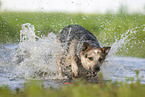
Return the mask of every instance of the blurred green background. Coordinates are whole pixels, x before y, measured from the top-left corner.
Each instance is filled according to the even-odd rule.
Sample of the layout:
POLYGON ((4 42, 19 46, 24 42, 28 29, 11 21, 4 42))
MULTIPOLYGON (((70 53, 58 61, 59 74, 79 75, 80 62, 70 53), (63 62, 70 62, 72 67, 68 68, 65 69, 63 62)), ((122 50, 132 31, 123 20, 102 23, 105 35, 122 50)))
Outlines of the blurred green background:
POLYGON ((34 12, 0 12, 0 43, 18 43, 19 41, 20 35, 21 25, 26 23, 30 23, 35 26, 35 29, 36 35, 40 36, 43 35, 48 36, 46 35, 50 32, 58 33, 65 27, 72 24, 78 24, 82 26, 94 34, 98 39, 102 46, 107 45, 107 46, 111 46, 116 42, 123 41, 123 37, 125 37, 126 38, 122 46, 118 47, 119 49, 116 54, 120 56, 126 56, 141 57, 145 57, 145 49, 144 51, 145 45, 144 46, 145 36, 145 15, 137 13, 132 14, 128 14, 122 10, 119 11, 119 12, 115 14, 111 14, 111 12, 106 12, 106 14, 87 14, 75 13, 71 14, 67 13, 54 13, 34 12))

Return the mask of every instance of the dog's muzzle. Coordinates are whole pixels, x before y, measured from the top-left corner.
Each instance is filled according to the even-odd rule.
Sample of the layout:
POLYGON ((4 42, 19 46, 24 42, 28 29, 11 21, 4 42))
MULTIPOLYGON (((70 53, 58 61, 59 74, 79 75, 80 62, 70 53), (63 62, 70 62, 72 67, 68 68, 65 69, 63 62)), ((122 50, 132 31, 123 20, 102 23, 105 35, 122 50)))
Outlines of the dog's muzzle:
POLYGON ((91 76, 96 76, 97 74, 100 70, 100 66, 95 65, 93 69, 93 71, 90 67, 87 75, 88 77, 91 76))

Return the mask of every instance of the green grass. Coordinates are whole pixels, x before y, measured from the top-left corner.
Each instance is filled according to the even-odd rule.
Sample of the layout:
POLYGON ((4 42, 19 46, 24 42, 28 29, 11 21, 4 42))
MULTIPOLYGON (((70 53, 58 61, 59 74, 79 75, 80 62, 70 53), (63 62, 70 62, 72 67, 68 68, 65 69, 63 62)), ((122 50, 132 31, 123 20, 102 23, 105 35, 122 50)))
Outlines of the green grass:
POLYGON ((34 81, 33 81, 25 85, 23 89, 18 89, 18 88, 14 90, 9 89, 7 86, 0 87, 0 97, 144 97, 145 93, 144 91, 145 89, 145 84, 140 84, 140 80, 138 80, 134 83, 129 84, 125 82, 119 82, 118 84, 117 80, 115 83, 110 82, 112 81, 105 82, 107 83, 102 82, 95 84, 97 83, 89 83, 85 81, 78 79, 79 80, 75 80, 74 83, 68 85, 62 86, 56 89, 55 89, 52 87, 48 88, 44 88, 44 84, 40 85, 41 84, 34 81))
POLYGON ((141 14, 130 14, 122 13, 112 14, 108 13, 104 14, 81 14, 57 13, 52 13, 32 12, 0 12, 0 43, 4 43, 11 42, 9 43, 19 42, 19 36, 21 28, 21 25, 25 23, 30 23, 35 26, 35 30, 37 35, 47 35, 49 31, 50 32, 58 33, 63 28, 68 25, 73 24, 77 24, 81 25, 91 32, 97 37, 101 44, 112 45, 116 40, 120 40, 122 35, 126 33, 129 29, 129 33, 131 30, 136 31, 136 33, 129 36, 127 40, 132 39, 128 42, 126 41, 127 44, 118 51, 117 54, 121 56, 128 56, 141 57, 145 57, 145 52, 144 50, 145 46, 143 41, 145 41, 145 31, 143 31, 145 23, 145 15, 141 14))

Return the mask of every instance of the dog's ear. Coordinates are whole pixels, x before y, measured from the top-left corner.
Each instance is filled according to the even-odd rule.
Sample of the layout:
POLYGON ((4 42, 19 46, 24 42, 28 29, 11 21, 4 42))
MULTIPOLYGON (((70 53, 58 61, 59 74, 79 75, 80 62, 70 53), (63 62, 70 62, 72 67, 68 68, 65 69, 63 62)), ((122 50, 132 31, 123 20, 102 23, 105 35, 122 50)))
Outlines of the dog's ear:
POLYGON ((90 46, 90 44, 86 42, 84 42, 82 47, 82 51, 83 51, 87 50, 90 46))
POLYGON ((106 55, 108 54, 111 48, 112 47, 103 47, 102 50, 106 55))
POLYGON ((84 53, 88 51, 90 48, 91 50, 91 47, 89 43, 85 42, 84 41, 82 48, 82 52, 84 53))

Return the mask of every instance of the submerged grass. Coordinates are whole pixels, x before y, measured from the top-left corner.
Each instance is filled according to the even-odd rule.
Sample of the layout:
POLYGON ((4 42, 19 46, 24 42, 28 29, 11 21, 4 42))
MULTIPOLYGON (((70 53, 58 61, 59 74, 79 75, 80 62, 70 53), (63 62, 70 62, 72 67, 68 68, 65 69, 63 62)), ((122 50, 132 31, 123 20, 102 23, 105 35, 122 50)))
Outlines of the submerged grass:
POLYGON ((35 26, 35 30, 37 35, 42 36, 40 35, 45 35, 45 36, 50 32, 58 33, 63 28, 68 25, 73 24, 77 24, 81 25, 91 32, 97 37, 101 44, 110 45, 112 45, 115 41, 119 40, 123 37, 126 37, 121 35, 123 35, 123 34, 127 36, 128 40, 126 46, 121 48, 118 54, 121 55, 133 56, 138 57, 145 57, 145 53, 144 49, 145 47, 144 43, 145 39, 145 15, 141 14, 130 14, 122 13, 112 14, 108 13, 104 14, 79 14, 59 13, 52 13, 32 12, 0 12, 0 43, 5 43, 9 42, 13 43, 15 42, 19 42, 19 36, 21 28, 21 25, 25 23, 30 23, 35 26), (131 31, 135 31, 135 34, 128 35, 131 31))

